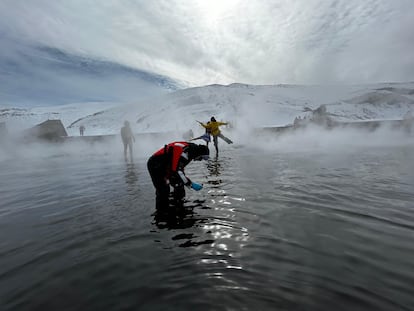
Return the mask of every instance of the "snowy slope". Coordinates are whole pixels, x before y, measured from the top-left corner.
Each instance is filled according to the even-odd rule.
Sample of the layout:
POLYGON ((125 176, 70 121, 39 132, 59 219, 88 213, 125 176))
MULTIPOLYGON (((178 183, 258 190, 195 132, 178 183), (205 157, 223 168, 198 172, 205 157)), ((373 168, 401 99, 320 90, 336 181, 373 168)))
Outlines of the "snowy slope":
MULTIPOLYGON (((77 103, 58 106, 37 107, 29 108, 12 108, 6 107, 0 108, 0 122, 6 122, 7 127, 10 131, 17 132, 21 130, 26 129, 49 119, 60 119, 65 126, 66 126, 77 120, 84 118, 85 116, 92 115, 98 111, 106 110, 115 106, 119 105, 119 103, 108 102, 85 102, 83 103, 77 103)), ((76 133, 68 133, 71 134, 78 134, 76 133)))
POLYGON ((71 135, 77 135, 79 126, 86 125, 86 135, 110 134, 117 133, 125 120, 129 120, 135 132, 160 132, 193 130, 196 134, 203 131, 195 120, 206 121, 214 115, 217 120, 230 121, 235 128, 252 128, 266 126, 280 126, 290 124, 296 116, 304 116, 310 113, 305 111, 317 108, 321 105, 326 105, 328 114, 337 121, 380 120, 401 119, 410 111, 414 112, 414 83, 387 83, 382 84, 341 86, 320 86, 286 85, 260 86, 237 84, 227 85, 212 85, 181 90, 131 104, 113 103, 84 103, 52 107, 15 110, 15 114, 0 109, 0 122, 7 121, 7 127, 19 124, 20 127, 29 127, 50 118, 61 119, 71 135))
POLYGON ((406 84, 386 84, 367 86, 299 86, 289 85, 267 86, 258 86, 234 84, 228 86, 214 85, 183 90, 134 105, 126 105, 107 110, 99 115, 89 116, 73 125, 81 122, 101 131, 117 132, 124 120, 130 120, 136 132, 158 132, 175 130, 184 131, 189 129, 200 130, 196 120, 206 121, 209 117, 214 115, 218 120, 229 121, 236 127, 248 127, 277 126, 291 124, 295 116, 304 116, 310 112, 304 112, 305 108, 315 109, 321 105, 326 105, 328 113, 335 119, 339 121, 371 120, 386 119, 402 119, 407 112, 414 108, 414 83, 406 84))

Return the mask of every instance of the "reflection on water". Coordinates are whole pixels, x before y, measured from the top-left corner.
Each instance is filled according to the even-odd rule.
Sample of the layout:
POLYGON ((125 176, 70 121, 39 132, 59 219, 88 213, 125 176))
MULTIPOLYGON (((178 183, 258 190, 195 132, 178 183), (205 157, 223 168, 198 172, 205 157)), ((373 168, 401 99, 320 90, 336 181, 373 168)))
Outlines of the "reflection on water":
POLYGON ((176 207, 171 205, 168 209, 156 209, 153 214, 154 218, 154 224, 160 229, 181 229, 193 227, 196 222, 201 222, 204 220, 199 218, 194 212, 194 208, 202 206, 201 202, 194 202, 193 204, 189 204, 189 202, 185 202, 183 206, 176 207))
POLYGON ((210 176, 218 176, 220 175, 221 167, 221 162, 218 156, 215 156, 215 157, 211 159, 207 162, 207 166, 210 176))
MULTIPOLYGON (((160 211, 158 210, 153 214, 154 218, 154 223, 158 229, 163 229, 172 230, 176 231, 184 229, 189 229, 197 225, 201 225, 202 223, 206 222, 206 218, 201 218, 200 215, 195 214, 193 210, 194 207, 189 207, 187 206, 178 210, 160 211)), ((200 240, 198 235, 192 230, 186 230, 186 233, 179 233, 171 237, 171 240, 176 241, 179 247, 191 247, 198 246, 204 244, 211 244, 215 241, 211 239, 206 239, 200 240)))
POLYGON ((221 167, 221 160, 216 156, 208 161, 207 166, 207 167, 209 174, 210 179, 209 177, 208 183, 211 185, 216 185, 218 188, 222 181, 220 177, 221 167))
POLYGON ((126 167, 125 178, 127 184, 131 186, 135 186, 137 181, 138 181, 136 167, 135 169, 135 165, 132 161, 131 163, 126 163, 126 167))
POLYGON ((261 154, 259 158, 245 149, 224 149, 219 156, 206 162, 191 163, 186 169, 187 176, 204 184, 203 191, 188 190, 183 208, 171 208, 166 211, 155 211, 155 191, 146 168, 146 158, 136 158, 134 163, 125 163, 122 158, 88 154, 81 159, 68 156, 29 160, 21 162, 0 162, 0 265, 0 302, 3 310, 161 310, 173 308, 182 310, 410 310, 414 304, 412 293, 414 281, 414 248, 412 242, 414 231, 414 172, 412 162, 412 147, 370 150, 366 149, 333 154, 319 152, 261 154))

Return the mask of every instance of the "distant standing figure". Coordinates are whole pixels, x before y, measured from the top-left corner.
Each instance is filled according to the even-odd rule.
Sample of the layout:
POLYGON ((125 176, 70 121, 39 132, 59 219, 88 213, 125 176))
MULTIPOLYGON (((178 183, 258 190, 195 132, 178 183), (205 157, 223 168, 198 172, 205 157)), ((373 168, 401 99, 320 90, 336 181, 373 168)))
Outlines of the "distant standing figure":
POLYGON ((211 117, 210 122, 206 124, 202 123, 203 122, 198 121, 203 127, 210 130, 213 137, 213 141, 216 151, 217 156, 218 154, 218 137, 219 137, 229 144, 233 143, 230 139, 224 136, 221 132, 219 128, 219 126, 226 125, 229 123, 227 122, 222 122, 216 121, 215 117, 211 117))
POLYGON ((127 150, 129 147, 130 158, 131 162, 133 158, 132 144, 135 142, 135 138, 130 127, 130 125, 129 121, 125 121, 124 124, 124 125, 121 129, 121 135, 124 147, 124 157, 126 161, 127 159, 127 150))
POLYGON ((86 126, 82 125, 79 127, 80 135, 80 136, 84 136, 85 127, 86 126))

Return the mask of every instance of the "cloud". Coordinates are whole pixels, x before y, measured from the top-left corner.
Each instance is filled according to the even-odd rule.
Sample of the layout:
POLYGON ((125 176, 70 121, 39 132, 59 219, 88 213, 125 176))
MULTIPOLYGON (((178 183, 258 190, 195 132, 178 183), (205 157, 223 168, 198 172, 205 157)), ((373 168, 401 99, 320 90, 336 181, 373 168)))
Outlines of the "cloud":
POLYGON ((414 47, 412 31, 414 27, 414 2, 405 0, 388 1, 384 0, 347 0, 327 1, 317 0, 289 1, 285 0, 275 1, 234 0, 230 1, 183 1, 100 1, 96 0, 52 1, 41 0, 35 1, 4 0, 0 4, 0 38, 6 36, 33 43, 47 45, 75 53, 117 62, 121 64, 165 75, 197 85, 239 82, 255 84, 296 83, 353 83, 387 81, 405 81, 414 79, 414 59, 411 54, 414 47))

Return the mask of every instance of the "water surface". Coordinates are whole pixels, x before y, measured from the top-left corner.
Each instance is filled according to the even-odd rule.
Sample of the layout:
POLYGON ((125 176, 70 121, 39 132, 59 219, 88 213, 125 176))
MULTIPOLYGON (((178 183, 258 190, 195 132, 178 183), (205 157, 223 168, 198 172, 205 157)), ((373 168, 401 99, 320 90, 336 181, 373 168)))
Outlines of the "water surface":
POLYGON ((204 190, 197 192, 188 190, 185 209, 165 214, 155 213, 154 190, 146 169, 146 157, 137 154, 133 163, 125 163, 118 153, 56 153, 48 155, 2 160, 0 166, 0 300, 1 310, 413 310, 414 306, 414 175, 412 146, 364 148, 335 152, 315 150, 295 152, 260 151, 241 146, 224 148, 217 159, 213 156, 208 162, 195 162, 188 166, 187 173, 193 180, 204 184, 204 190))

